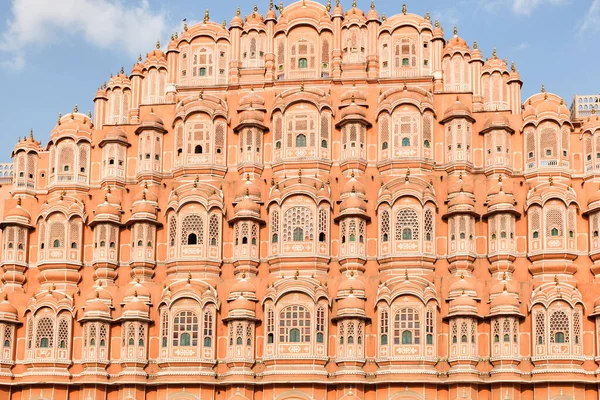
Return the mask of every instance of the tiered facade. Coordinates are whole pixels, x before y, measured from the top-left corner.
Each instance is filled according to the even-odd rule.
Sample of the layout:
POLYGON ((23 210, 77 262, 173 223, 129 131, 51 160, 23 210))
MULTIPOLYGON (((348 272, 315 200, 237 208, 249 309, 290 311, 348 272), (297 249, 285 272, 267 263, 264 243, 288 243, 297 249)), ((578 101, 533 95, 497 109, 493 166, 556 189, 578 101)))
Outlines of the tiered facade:
POLYGON ((355 399, 597 399, 599 395, 600 317, 600 121, 597 115, 573 123, 564 100, 544 90, 521 103, 519 73, 494 53, 489 59, 454 33, 447 41, 438 23, 401 9, 395 16, 380 17, 373 6, 368 12, 304 0, 260 14, 257 8, 243 20, 239 12, 228 25, 205 21, 173 35, 164 53, 158 45, 126 75, 123 70, 96 92, 94 116, 73 111, 60 116, 45 147, 31 136, 19 141, 14 151, 14 183, 1 220, 0 397, 15 399, 214 399, 218 400, 355 399))

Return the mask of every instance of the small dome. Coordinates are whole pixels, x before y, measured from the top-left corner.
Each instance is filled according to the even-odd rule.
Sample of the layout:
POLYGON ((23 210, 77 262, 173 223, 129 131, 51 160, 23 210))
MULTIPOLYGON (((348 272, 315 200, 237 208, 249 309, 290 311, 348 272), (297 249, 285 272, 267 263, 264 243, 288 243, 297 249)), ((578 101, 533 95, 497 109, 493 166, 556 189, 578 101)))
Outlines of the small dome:
POLYGON ((230 23, 230 28, 242 28, 243 24, 243 20, 240 15, 240 11, 239 6, 236 12, 236 14, 232 19, 230 23))
POLYGON ((475 202, 473 198, 466 193, 462 192, 453 197, 452 198, 449 202, 448 205, 449 208, 455 206, 474 206, 475 202))
POLYGON ((366 212, 367 208, 365 201, 356 195, 351 195, 343 200, 340 205, 340 212, 356 209, 361 211, 366 212))
POLYGON ((460 296, 455 299, 451 300, 451 306, 459 306, 463 305, 472 306, 476 306, 476 302, 474 298, 464 295, 466 296, 460 296))
POLYGON ((261 191, 258 185, 257 185, 252 181, 250 179, 248 174, 242 184, 243 185, 239 185, 236 191, 236 199, 242 199, 245 197, 249 197, 256 200, 260 201, 261 197, 261 191))
POLYGON ((505 293, 517 294, 518 292, 517 288, 514 285, 511 281, 502 280, 493 285, 490 289, 490 295, 499 295, 505 293))
POLYGON ((128 289, 125 293, 124 298, 126 298, 131 299, 140 297, 143 298, 148 298, 150 297, 150 293, 148 289, 138 282, 135 283, 135 284, 128 289))
POLYGON ((164 127, 164 123, 162 119, 155 114, 152 109, 152 111, 142 120, 141 125, 152 124, 156 124, 164 127))
POLYGON ((240 297, 234 300, 230 303, 230 309, 233 310, 246 310, 254 312, 256 307, 254 302, 242 296, 240 296, 240 297))
POLYGON ((350 309, 357 309, 364 310, 365 308, 365 301, 362 299, 351 295, 338 301, 338 305, 340 312, 341 310, 350 309))
POLYGON ((354 174, 352 172, 352 175, 350 179, 346 181, 341 191, 341 195, 350 195, 354 193, 362 195, 366 195, 366 190, 363 184, 355 178, 354 174))
POLYGON ((96 216, 104 214, 108 215, 119 216, 120 216, 120 208, 118 205, 109 203, 107 199, 105 197, 105 201, 97 206, 95 211, 96 215, 96 216))
POLYGON ((18 312, 17 308, 8 301, 8 296, 4 293, 4 300, 0 304, 0 320, 18 321, 18 312))
POLYGON ((361 280, 356 278, 353 276, 346 279, 343 279, 340 284, 338 288, 338 292, 343 292, 364 291, 365 289, 365 285, 361 280))
POLYGON ((88 303, 85 307, 85 314, 91 313, 98 314, 109 314, 110 316, 110 309, 107 304, 102 301, 98 300, 92 301, 88 303))
POLYGON ((29 213, 26 209, 22 207, 20 203, 20 199, 18 199, 17 202, 17 206, 15 207, 10 208, 5 215, 6 220, 7 219, 14 218, 21 218, 25 219, 29 222, 31 221, 31 217, 29 213))
POLYGON ((126 303, 123 309, 123 313, 128 312, 147 313, 148 311, 148 306, 142 302, 139 298, 135 297, 130 301, 126 302, 126 303))
POLYGON ((250 197, 246 196, 234 207, 235 213, 237 215, 249 214, 256 215, 260 215, 260 205, 253 201, 252 201, 250 197))
POLYGON ((107 132, 104 138, 104 140, 122 141, 127 142, 128 142, 127 135, 123 130, 118 127, 114 126, 107 132))
POLYGON ((255 92, 256 91, 251 91, 251 92, 242 97, 240 101, 240 106, 245 107, 260 107, 260 108, 264 107, 265 101, 262 96, 255 92))
POLYGON ((503 204, 507 204, 511 206, 513 206, 515 201, 514 197, 512 194, 508 194, 503 192, 501 192, 496 195, 492 197, 490 201, 488 203, 488 207, 497 206, 495 205, 503 204))
POLYGON ((444 48, 443 55, 451 55, 457 52, 464 53, 470 53, 470 48, 466 41, 458 36, 455 29, 455 34, 446 44, 444 48))
POLYGON ((471 282, 463 277, 463 278, 459 279, 452 283, 449 287, 449 293, 457 292, 461 295, 463 291, 466 293, 471 292, 475 292, 475 288, 471 282))
POLYGON ((507 117, 502 113, 496 111, 493 115, 486 120, 483 127, 483 132, 492 129, 507 129, 511 131, 514 130, 510 127, 510 123, 507 117))
POLYGON ((231 289, 231 293, 256 293, 256 289, 252 283, 247 279, 241 279, 235 283, 232 287, 231 289))
POLYGON ((150 190, 146 184, 145 184, 142 190, 136 194, 133 198, 133 203, 140 201, 145 201, 157 203, 158 201, 158 197, 154 192, 150 190))
POLYGON ((460 101, 458 95, 455 102, 446 110, 442 123, 449 119, 461 117, 467 117, 472 119, 472 115, 470 109, 464 104, 460 101))

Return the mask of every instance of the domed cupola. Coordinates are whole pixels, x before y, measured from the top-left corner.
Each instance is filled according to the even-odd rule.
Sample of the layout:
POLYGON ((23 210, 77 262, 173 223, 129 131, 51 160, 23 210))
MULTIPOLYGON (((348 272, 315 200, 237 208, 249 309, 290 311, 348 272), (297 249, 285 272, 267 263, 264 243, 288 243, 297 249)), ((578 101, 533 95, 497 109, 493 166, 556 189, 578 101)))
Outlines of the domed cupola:
POLYGON ((256 304, 258 300, 256 296, 256 290, 253 284, 251 284, 244 273, 239 280, 232 286, 229 296, 227 300, 229 307, 227 317, 222 320, 227 324, 229 334, 228 341, 226 362, 232 369, 232 374, 244 373, 248 373, 254 362, 254 334, 256 326, 256 304))
POLYGON ((364 172, 366 168, 366 132, 372 125, 367 116, 368 107, 367 96, 364 90, 358 88, 353 84, 352 88, 344 93, 340 98, 341 102, 339 106, 341 113, 341 117, 340 121, 336 123, 336 127, 341 131, 342 141, 342 161, 341 165, 342 171, 346 171, 349 167, 357 165, 360 170, 364 172))
POLYGON ((455 53, 459 53, 463 56, 470 55, 470 48, 466 41, 458 36, 458 31, 455 25, 454 30, 454 35, 451 39, 446 42, 442 56, 443 57, 448 56, 452 57, 455 53))
POLYGON ((365 291, 365 285, 360 279, 354 276, 354 272, 350 272, 350 274, 343 277, 337 292, 337 312, 332 321, 336 324, 338 337, 336 364, 347 374, 360 373, 363 371, 359 368, 365 363, 365 325, 370 319, 365 312, 365 304, 366 300, 365 291))
POLYGON ((85 114, 79 113, 78 106, 76 105, 71 113, 64 116, 60 115, 57 124, 52 131, 50 135, 50 141, 49 146, 56 143, 62 139, 69 138, 75 141, 84 140, 91 142, 91 133, 93 126, 91 118, 85 114))
POLYGON ((260 227, 266 223, 261 217, 261 199, 260 190, 256 184, 249 180, 248 175, 244 184, 240 186, 235 199, 234 214, 233 218, 228 221, 233 226, 234 232, 234 254, 233 261, 235 274, 244 273, 254 277, 258 272, 259 244, 259 239, 260 227))
POLYGON ((263 169, 263 136, 269 129, 265 124, 265 116, 266 112, 265 101, 263 97, 252 89, 251 92, 241 98, 238 110, 239 121, 238 125, 233 128, 234 132, 238 134, 239 140, 239 149, 238 170, 239 174, 250 173, 258 177, 263 169))
POLYGON ((367 213, 366 194, 366 190, 363 184, 355 178, 353 171, 350 178, 343 186, 340 197, 341 201, 338 215, 333 219, 340 225, 340 255, 339 260, 340 266, 340 271, 364 271, 364 264, 366 260, 366 225, 371 220, 367 213))

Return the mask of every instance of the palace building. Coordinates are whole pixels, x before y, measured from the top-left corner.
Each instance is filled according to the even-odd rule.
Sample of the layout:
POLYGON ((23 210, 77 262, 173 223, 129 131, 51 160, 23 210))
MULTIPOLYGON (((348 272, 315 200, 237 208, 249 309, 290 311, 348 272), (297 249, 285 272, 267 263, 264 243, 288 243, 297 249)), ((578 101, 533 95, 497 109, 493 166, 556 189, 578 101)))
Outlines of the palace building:
POLYGON ((463 400, 592 400, 600 396, 600 119, 593 107, 583 119, 574 117, 563 99, 545 89, 522 101, 522 83, 514 64, 453 34, 445 35, 438 23, 398 5, 398 14, 387 17, 371 10, 302 0, 242 16, 239 10, 229 23, 212 23, 208 11, 200 24, 187 27, 137 61, 130 72, 121 71, 98 89, 93 113, 83 114, 76 108, 61 115, 44 145, 31 135, 15 144, 12 185, 4 184, 1 211, 0 392, 1 399, 114 400, 140 399, 157 400, 463 400))

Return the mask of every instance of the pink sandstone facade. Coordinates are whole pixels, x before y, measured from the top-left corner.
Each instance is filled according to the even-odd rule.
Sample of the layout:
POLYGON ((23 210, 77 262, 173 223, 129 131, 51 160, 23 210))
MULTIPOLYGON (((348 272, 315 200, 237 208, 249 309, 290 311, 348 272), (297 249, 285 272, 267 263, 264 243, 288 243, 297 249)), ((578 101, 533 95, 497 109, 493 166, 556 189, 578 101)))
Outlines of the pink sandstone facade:
POLYGON ((262 15, 256 10, 242 20, 239 11, 228 25, 210 22, 208 11, 203 22, 174 34, 164 53, 158 45, 126 75, 123 70, 96 92, 94 117, 74 111, 60 116, 46 146, 31 137, 19 141, 14 150, 14 184, 2 187, 1 220, 0 399, 331 400, 369 399, 588 400, 599 398, 600 323, 600 121, 597 115, 573 123, 563 99, 544 90, 521 103, 519 73, 495 54, 488 58, 455 34, 447 41, 438 23, 400 9, 398 15, 380 17, 373 7, 367 12, 303 0, 262 15))

